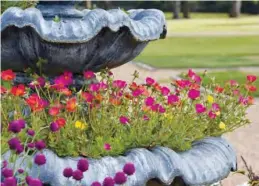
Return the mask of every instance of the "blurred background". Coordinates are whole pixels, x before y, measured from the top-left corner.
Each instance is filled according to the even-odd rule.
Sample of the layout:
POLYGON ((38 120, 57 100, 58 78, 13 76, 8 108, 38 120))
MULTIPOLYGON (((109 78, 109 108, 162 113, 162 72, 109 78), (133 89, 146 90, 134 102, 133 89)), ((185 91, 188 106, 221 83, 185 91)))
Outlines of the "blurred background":
MULTIPOLYGON (((144 9, 155 8, 163 11, 167 21, 167 38, 150 42, 141 54, 131 62, 117 68, 113 69, 115 77, 130 81, 135 70, 139 71, 140 77, 140 81, 144 81, 145 77, 150 76, 154 78, 161 84, 169 84, 183 72, 186 72, 189 68, 193 68, 197 72, 202 72, 206 69, 210 75, 215 76, 217 83, 223 84, 228 80, 233 79, 241 83, 245 83, 247 74, 251 74, 259 76, 259 0, 252 1, 81 1, 76 4, 77 9, 92 9, 99 8, 108 9, 119 8, 123 10, 136 9, 144 9)), ((241 154, 245 158, 248 164, 252 166, 255 172, 259 174, 259 98, 259 91, 254 94, 255 98, 255 105, 248 110, 248 117, 252 123, 251 125, 241 128, 225 136, 233 145, 237 152, 239 168, 244 169, 244 165, 240 158, 241 154)), ((38 1, 1 1, 1 13, 11 6, 18 6, 22 8, 32 7, 36 5, 38 1)), ((248 178, 235 174, 222 181, 222 185, 227 186, 234 186, 244 183, 248 178)), ((259 80, 257 80, 256 85, 259 90, 259 80)))

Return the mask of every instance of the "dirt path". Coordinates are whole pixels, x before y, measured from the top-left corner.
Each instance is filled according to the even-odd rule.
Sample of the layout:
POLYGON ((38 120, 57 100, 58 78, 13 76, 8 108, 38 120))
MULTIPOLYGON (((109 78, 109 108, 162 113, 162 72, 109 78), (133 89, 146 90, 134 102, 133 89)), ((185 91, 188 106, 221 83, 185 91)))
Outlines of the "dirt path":
MULTIPOLYGON (((256 99, 255 105, 251 106, 248 111, 248 117, 251 121, 250 125, 240 128, 231 133, 225 135, 225 136, 233 146, 236 150, 238 158, 238 165, 239 169, 244 169, 244 165, 240 158, 241 154, 245 158, 248 164, 252 166, 255 172, 259 174, 259 99, 256 99)), ((154 78, 159 81, 160 80, 168 79, 170 77, 177 77, 180 72, 184 72, 187 70, 179 69, 181 70, 167 69, 157 69, 159 70, 151 69, 144 69, 137 66, 131 63, 129 63, 122 66, 112 70, 114 74, 115 78, 125 80, 129 82, 132 80, 132 75, 136 69, 139 72, 140 78, 137 82, 144 82, 147 76, 154 78)), ((235 186, 243 183, 247 180, 245 176, 239 175, 234 175, 230 174, 229 177, 223 180, 222 183, 223 186, 235 186)), ((204 70, 203 68, 199 70, 204 70)), ((259 69, 256 71, 259 72, 259 69)))

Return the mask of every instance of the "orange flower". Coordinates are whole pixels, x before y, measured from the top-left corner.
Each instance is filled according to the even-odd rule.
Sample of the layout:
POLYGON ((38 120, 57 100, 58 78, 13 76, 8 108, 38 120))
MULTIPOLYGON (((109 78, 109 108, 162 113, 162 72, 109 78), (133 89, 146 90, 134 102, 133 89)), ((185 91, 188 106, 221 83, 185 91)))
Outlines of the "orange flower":
POLYGON ((17 86, 12 87, 11 92, 14 96, 23 96, 25 93, 25 86, 22 84, 20 84, 17 86))
POLYGON ((104 99, 103 98, 101 94, 97 94, 95 97, 96 100, 100 102, 104 99))
POLYGON ((142 108, 143 111, 146 112, 150 110, 150 107, 149 107, 145 105, 143 105, 142 108))
POLYGON ((147 89, 143 86, 139 86, 139 88, 142 92, 142 96, 143 95, 147 97, 151 95, 150 94, 147 89))
POLYGON ((126 92, 125 95, 126 98, 130 100, 132 100, 132 97, 130 93, 126 92))
POLYGON ((59 91, 60 93, 65 95, 66 96, 71 96, 72 94, 71 90, 69 90, 69 89, 65 87, 65 88, 60 89, 59 91))
POLYGON ((58 115, 60 110, 59 111, 59 107, 52 107, 49 109, 49 113, 51 116, 55 116, 58 115))
POLYGON ((76 102, 76 98, 75 97, 70 99, 69 99, 66 104, 66 107, 67 111, 72 112, 74 112, 75 111, 77 106, 76 102))
POLYGON ((254 98, 251 96, 249 96, 247 97, 248 101, 249 106, 250 105, 254 104, 254 98))
POLYGON ((4 80, 9 81, 13 80, 16 76, 16 75, 13 71, 9 69, 9 70, 2 71, 1 74, 1 78, 4 80))
POLYGON ((121 104, 121 100, 119 98, 115 99, 117 98, 110 98, 109 101, 111 104, 116 105, 120 105, 121 104))
POLYGON ((60 128, 65 126, 66 122, 67 121, 63 118, 58 118, 55 122, 57 123, 60 128))
POLYGON ((156 83, 152 86, 154 86, 155 90, 160 91, 161 90, 161 86, 157 83, 156 83))
POLYGON ((137 82, 132 82, 130 85, 130 87, 128 87, 132 90, 136 90, 139 86, 135 83, 137 82))
POLYGON ((190 85, 190 89, 196 89, 196 90, 200 89, 200 85, 195 83, 194 83, 190 85))

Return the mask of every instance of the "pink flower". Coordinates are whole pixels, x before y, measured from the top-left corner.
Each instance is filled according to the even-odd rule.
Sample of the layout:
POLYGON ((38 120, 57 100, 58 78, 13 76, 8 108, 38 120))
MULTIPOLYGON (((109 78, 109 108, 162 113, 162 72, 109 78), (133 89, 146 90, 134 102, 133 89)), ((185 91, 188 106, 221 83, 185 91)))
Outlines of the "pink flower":
POLYGON ((128 84, 124 81, 120 80, 117 80, 113 81, 113 87, 115 88, 122 89, 126 87, 127 85, 128 84))
POLYGON ((153 105, 155 101, 153 97, 147 97, 145 100, 146 107, 147 106, 152 106, 153 105))
POLYGON ((162 87, 160 91, 161 91, 162 95, 166 96, 167 95, 170 93, 170 89, 166 87, 162 87))
POLYGON ((251 83, 254 83, 252 82, 256 81, 257 77, 254 75, 247 75, 247 81, 251 83))
POLYGON ((151 106, 151 110, 155 112, 158 112, 159 108, 159 104, 155 104, 151 106))
POLYGON ((143 92, 143 90, 139 89, 137 89, 133 91, 132 94, 135 98, 136 97, 140 96, 143 92))
POLYGON ((155 82, 155 80, 149 77, 147 77, 146 80, 146 84, 150 86, 154 84, 155 82))
POLYGON ((208 116, 212 119, 216 118, 216 115, 211 109, 208 114, 208 116))
POLYGON ((188 96, 189 98, 194 100, 195 99, 199 97, 200 95, 200 91, 199 90, 191 89, 190 91, 189 89, 188 96))
POLYGON ((89 89, 90 91, 94 92, 98 92, 100 89, 100 84, 98 83, 92 83, 94 84, 90 84, 89 89))
POLYGON ((165 113, 166 109, 161 105, 159 105, 158 109, 159 113, 165 113))
POLYGON ((233 90, 233 94, 236 96, 240 94, 240 92, 237 88, 236 90, 233 90))
POLYGON ((242 96, 240 96, 239 101, 239 103, 244 105, 248 105, 248 99, 242 96))
POLYGON ((123 124, 124 125, 129 123, 129 119, 127 117, 123 116, 122 115, 119 119, 121 124, 123 124))
POLYGON ((188 72, 188 77, 191 78, 195 75, 197 74, 191 69, 189 69, 188 72))
POLYGON ((84 72, 84 76, 86 79, 90 79, 95 78, 95 76, 94 72, 90 71, 86 71, 84 72))
POLYGON ((200 83, 201 81, 201 77, 197 75, 194 75, 192 78, 193 81, 197 83, 200 83))
POLYGON ((172 94, 168 96, 167 103, 170 104, 175 104, 179 101, 179 97, 175 95, 172 94))
POLYGON ((185 88, 191 85, 191 82, 188 80, 176 80, 176 82, 177 86, 181 88, 185 88))
POLYGON ((220 108, 218 104, 217 103, 213 103, 212 106, 213 111, 217 112, 218 110, 219 112, 220 108))
POLYGON ((108 151, 112 150, 111 149, 111 145, 109 143, 105 143, 104 145, 104 149, 108 151))
POLYGON ((196 107, 196 111, 198 114, 202 113, 206 111, 206 107, 201 104, 196 104, 195 107, 196 107))
POLYGON ((229 82, 231 86, 238 86, 238 85, 237 81, 233 80, 230 80, 229 82))
POLYGON ((54 116, 58 115, 60 110, 59 107, 51 107, 49 110, 49 114, 52 116, 54 116))

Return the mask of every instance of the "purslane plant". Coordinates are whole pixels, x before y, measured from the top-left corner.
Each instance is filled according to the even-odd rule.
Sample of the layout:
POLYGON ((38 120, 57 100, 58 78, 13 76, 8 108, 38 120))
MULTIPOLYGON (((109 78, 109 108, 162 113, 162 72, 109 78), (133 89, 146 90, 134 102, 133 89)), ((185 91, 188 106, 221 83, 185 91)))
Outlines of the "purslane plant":
POLYGON ((97 75, 90 71, 84 72, 85 84, 79 91, 73 87, 73 73, 65 72, 50 82, 43 76, 31 75, 34 79, 27 85, 13 85, 12 81, 15 77, 15 73, 10 70, 1 72, 2 84, 1 88, 2 144, 2 154, 9 150, 8 141, 14 136, 21 141, 20 146, 26 149, 29 144, 34 145, 37 141, 42 140, 46 143, 47 147, 55 152, 60 156, 83 156, 96 158, 108 155, 119 155, 132 148, 141 147, 149 148, 158 145, 165 146, 178 151, 189 150, 193 141, 210 136, 218 136, 249 123, 246 117, 246 108, 253 103, 253 98, 250 94, 257 90, 253 84, 256 80, 256 76, 248 75, 246 85, 240 85, 232 79, 222 87, 214 83, 213 78, 209 84, 203 86, 202 81, 206 73, 200 76, 190 69, 185 79, 176 80, 172 82, 172 88, 160 85, 153 79, 148 76, 142 85, 135 82, 138 74, 134 73, 132 82, 128 84, 122 80, 114 80, 112 73, 107 70, 102 72, 97 75), (37 132, 33 138, 28 138, 29 130, 37 132), (98 82, 88 83, 97 76, 98 82), (246 94, 241 94, 241 89, 245 90, 246 94), (24 126, 25 124, 27 130, 23 130, 24 126))

